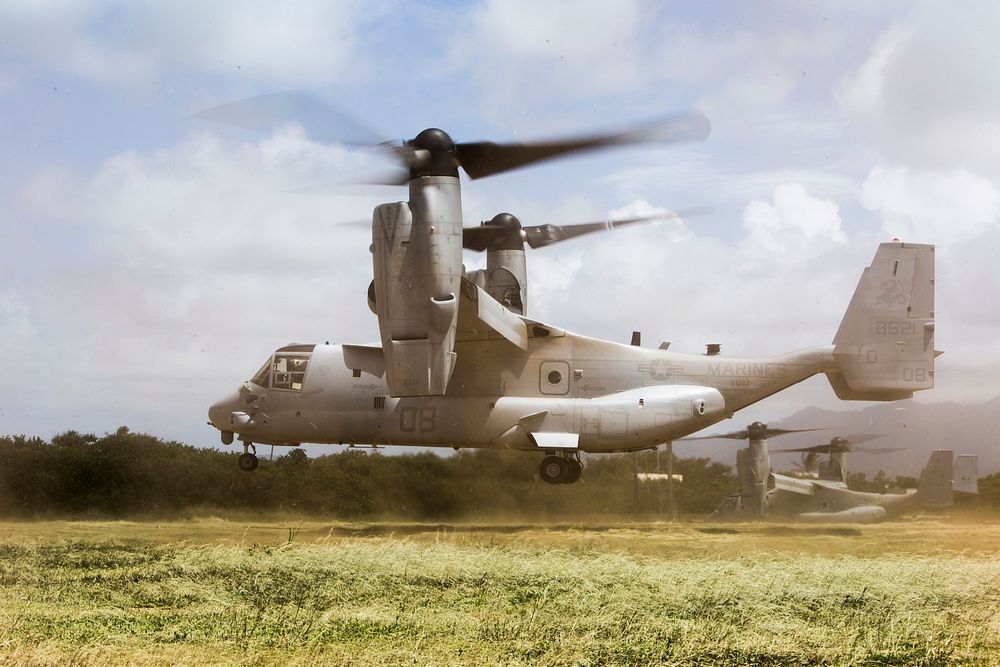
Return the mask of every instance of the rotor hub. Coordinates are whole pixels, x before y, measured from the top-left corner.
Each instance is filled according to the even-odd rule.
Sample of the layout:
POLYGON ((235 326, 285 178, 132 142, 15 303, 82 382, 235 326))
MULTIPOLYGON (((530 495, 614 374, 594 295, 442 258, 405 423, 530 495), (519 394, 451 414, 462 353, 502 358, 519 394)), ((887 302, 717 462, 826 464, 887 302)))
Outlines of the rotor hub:
POLYGON ((452 153, 456 153, 455 144, 451 137, 443 130, 436 128, 428 128, 419 133, 414 139, 408 143, 415 148, 424 149, 432 152, 442 150, 452 153))
POLYGON ((482 225, 494 230, 488 249, 492 251, 511 250, 519 250, 523 251, 524 243, 521 224, 518 218, 509 213, 504 212, 496 215, 482 225))
POLYGON ((501 227, 520 230, 521 226, 519 219, 512 214, 503 212, 496 215, 490 220, 482 224, 497 227, 501 227))
POLYGON ((410 179, 428 176, 452 176, 457 178, 459 162, 455 143, 447 133, 437 128, 428 128, 419 133, 415 138, 407 142, 407 146, 414 151, 414 157, 410 164, 410 179))

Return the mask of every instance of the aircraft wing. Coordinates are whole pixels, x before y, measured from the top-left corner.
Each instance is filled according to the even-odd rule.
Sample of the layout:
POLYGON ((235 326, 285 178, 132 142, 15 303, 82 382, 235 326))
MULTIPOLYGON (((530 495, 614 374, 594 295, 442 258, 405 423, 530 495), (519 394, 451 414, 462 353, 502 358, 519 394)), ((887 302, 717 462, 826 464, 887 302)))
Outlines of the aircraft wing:
POLYGON ((529 338, 565 336, 565 332, 559 328, 537 322, 512 312, 491 296, 483 289, 468 279, 463 278, 456 335, 456 341, 462 342, 495 339, 505 339, 523 351, 527 351, 529 338))
POLYGON ((849 490, 846 484, 840 481, 817 479, 815 480, 810 480, 814 487, 828 489, 836 491, 847 491, 849 490))
POLYGON ((815 495, 815 485, 814 480, 809 480, 801 479, 779 474, 771 474, 774 481, 774 490, 784 491, 804 495, 815 495))
POLYGON ((381 378, 385 373, 385 361, 382 347, 378 345, 357 345, 346 344, 342 345, 345 364, 348 368, 364 371, 381 378))

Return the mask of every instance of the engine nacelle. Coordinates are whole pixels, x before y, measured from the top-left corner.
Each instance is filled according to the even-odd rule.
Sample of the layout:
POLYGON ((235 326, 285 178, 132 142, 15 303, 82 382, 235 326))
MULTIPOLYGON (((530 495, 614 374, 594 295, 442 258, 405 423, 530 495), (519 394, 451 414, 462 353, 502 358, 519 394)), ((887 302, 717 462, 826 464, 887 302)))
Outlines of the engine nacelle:
POLYGON ((511 250, 503 249, 501 250, 490 250, 487 254, 487 267, 486 271, 485 290, 488 294, 509 310, 518 314, 527 314, 527 279, 525 255, 523 248, 511 250))
POLYGON ((378 206, 374 211, 372 248, 374 276, 373 287, 369 292, 369 305, 377 315, 385 358, 388 389, 394 397, 444 395, 454 366, 455 355, 453 351, 458 314, 458 297, 462 276, 462 238, 461 203, 457 177, 429 176, 413 179, 410 184, 410 201, 378 206))

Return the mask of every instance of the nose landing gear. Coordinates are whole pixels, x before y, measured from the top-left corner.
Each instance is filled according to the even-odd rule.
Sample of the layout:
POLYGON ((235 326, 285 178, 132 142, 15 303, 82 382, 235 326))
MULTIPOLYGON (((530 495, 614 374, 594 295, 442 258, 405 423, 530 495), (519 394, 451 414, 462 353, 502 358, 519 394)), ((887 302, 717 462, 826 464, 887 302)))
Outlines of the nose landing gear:
POLYGON ((544 457, 539 466, 539 474, 542 480, 550 484, 569 484, 577 482, 582 474, 583 466, 578 452, 560 452, 559 456, 551 455, 544 457))
POLYGON ((256 449, 252 442, 243 441, 244 453, 238 458, 238 465, 241 470, 249 472, 255 470, 258 466, 259 461, 256 455, 256 449))

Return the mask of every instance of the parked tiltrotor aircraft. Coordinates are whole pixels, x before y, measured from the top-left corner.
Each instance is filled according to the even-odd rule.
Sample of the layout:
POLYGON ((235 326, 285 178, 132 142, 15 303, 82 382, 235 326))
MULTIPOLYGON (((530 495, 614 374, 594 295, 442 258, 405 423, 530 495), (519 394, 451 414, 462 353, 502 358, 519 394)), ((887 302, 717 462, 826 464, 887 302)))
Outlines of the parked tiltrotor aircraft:
POLYGON ((978 460, 974 455, 955 455, 952 450, 935 450, 931 454, 925 467, 921 472, 917 489, 904 490, 899 493, 875 493, 848 490, 845 471, 838 477, 823 474, 823 467, 818 479, 806 479, 775 473, 771 475, 773 486, 766 498, 766 515, 798 518, 805 520, 831 522, 866 522, 877 521, 920 509, 945 508, 954 506, 956 495, 973 496, 977 494, 978 460))
MULTIPOLYGON (((620 133, 530 144, 456 143, 441 130, 427 130, 392 151, 408 170, 409 200, 376 207, 372 225, 373 278, 368 303, 378 317, 381 345, 294 344, 278 349, 238 391, 210 407, 209 418, 227 444, 238 438, 244 445, 239 467, 252 471, 257 465, 253 443, 294 446, 304 443, 436 446, 459 448, 503 447, 545 453, 538 471, 547 483, 572 483, 581 475, 580 452, 625 452, 648 449, 706 428, 743 408, 818 373, 826 373, 838 397, 849 400, 898 400, 934 386, 934 247, 897 242, 881 244, 870 267, 865 270, 832 344, 767 358, 728 358, 717 355, 686 355, 588 338, 527 317, 524 242, 535 248, 586 232, 614 227, 612 222, 570 227, 522 227, 515 217, 502 214, 478 227, 462 228, 459 166, 474 179, 573 152, 624 143, 703 139, 709 130, 705 117, 695 114, 620 133), (487 269, 464 273, 462 247, 487 252, 487 269)), ((205 118, 245 117, 243 106, 261 106, 259 98, 209 111, 205 118)))
POLYGON ((977 495, 978 459, 973 455, 954 455, 953 450, 934 450, 919 478, 918 488, 893 493, 877 493, 856 491, 848 489, 845 459, 847 452, 887 453, 900 450, 857 447, 857 443, 876 437, 872 435, 837 437, 819 445, 775 450, 770 452, 796 452, 828 456, 818 462, 818 473, 806 477, 773 472, 768 447, 768 438, 809 429, 776 429, 755 421, 744 430, 686 439, 687 441, 723 438, 748 441, 748 446, 737 451, 737 475, 741 489, 727 498, 713 514, 713 518, 732 520, 769 518, 858 523, 877 521, 919 509, 944 508, 954 506, 956 496, 967 497, 977 495))

